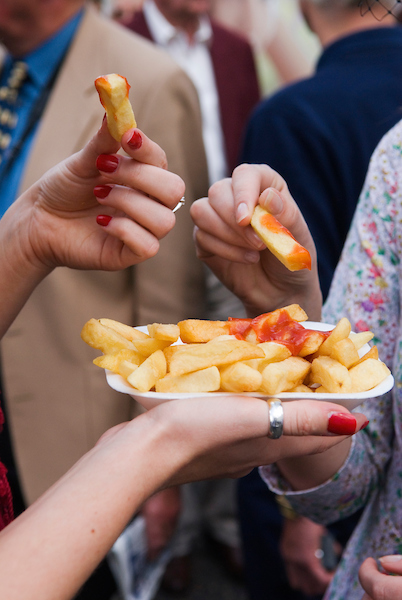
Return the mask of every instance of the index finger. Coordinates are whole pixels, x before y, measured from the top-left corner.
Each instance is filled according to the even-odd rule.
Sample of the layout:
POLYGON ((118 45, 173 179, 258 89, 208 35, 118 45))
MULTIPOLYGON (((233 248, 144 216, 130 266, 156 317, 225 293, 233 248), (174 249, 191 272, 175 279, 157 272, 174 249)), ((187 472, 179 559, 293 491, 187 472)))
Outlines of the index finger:
MULTIPOLYGON (((233 171, 232 178, 232 189, 234 200, 234 204, 235 216, 237 224, 243 226, 250 224, 252 214, 255 207, 259 202, 261 193, 268 188, 272 188, 276 190, 280 193, 289 194, 286 182, 277 172, 267 165, 241 164, 233 171)), ((279 194, 278 198, 273 197, 271 201, 270 211, 273 215, 282 210, 279 194)), ((265 201, 265 207, 268 208, 265 201)))

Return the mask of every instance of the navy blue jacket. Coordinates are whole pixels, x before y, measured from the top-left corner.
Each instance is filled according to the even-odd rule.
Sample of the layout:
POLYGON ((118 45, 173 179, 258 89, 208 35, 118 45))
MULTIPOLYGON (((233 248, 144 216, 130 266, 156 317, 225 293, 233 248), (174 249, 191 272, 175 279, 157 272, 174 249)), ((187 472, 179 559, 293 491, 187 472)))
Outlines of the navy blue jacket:
POLYGON ((284 177, 310 228, 317 247, 320 279, 324 297, 326 297, 364 181, 371 155, 381 138, 402 116, 402 27, 393 27, 363 31, 338 40, 326 49, 319 60, 315 74, 310 78, 288 86, 261 103, 254 112, 248 126, 242 157, 243 162, 268 164, 284 177))

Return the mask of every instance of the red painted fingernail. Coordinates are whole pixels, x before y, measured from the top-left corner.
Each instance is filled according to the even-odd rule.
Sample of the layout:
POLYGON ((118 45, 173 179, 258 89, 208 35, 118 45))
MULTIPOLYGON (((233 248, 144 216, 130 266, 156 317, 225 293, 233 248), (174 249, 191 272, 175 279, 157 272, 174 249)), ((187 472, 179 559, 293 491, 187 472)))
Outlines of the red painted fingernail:
POLYGON ((107 197, 112 189, 112 187, 108 185, 100 185, 94 187, 94 195, 98 198, 103 199, 107 197))
POLYGON ((143 140, 141 135, 138 131, 134 131, 133 134, 127 143, 130 148, 134 150, 138 149, 142 146, 143 140))
POLYGON ((111 221, 112 217, 108 215, 98 215, 96 219, 97 223, 101 226, 106 227, 109 223, 111 221))
POLYGON ((353 415, 346 413, 332 413, 329 418, 328 423, 328 432, 335 434, 344 435, 351 435, 355 433, 356 429, 356 419, 353 415))
POLYGON ((118 157, 111 155, 102 154, 97 157, 96 163, 96 167, 101 171, 109 173, 113 173, 117 168, 119 161, 118 157))
POLYGON ((369 424, 369 420, 366 420, 360 428, 360 431, 366 428, 369 424))

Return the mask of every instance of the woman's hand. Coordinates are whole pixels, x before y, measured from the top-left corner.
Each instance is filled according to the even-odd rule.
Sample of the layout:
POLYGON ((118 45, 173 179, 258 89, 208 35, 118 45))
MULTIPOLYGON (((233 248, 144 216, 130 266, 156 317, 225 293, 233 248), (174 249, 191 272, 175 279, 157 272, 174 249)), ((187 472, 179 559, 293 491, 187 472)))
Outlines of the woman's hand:
MULTIPOLYGON (((350 414, 346 409, 336 404, 311 400, 283 402, 284 420, 284 436, 275 440, 267 438, 269 417, 268 404, 263 400, 249 397, 235 396, 218 399, 209 398, 178 400, 164 403, 138 418, 151 419, 152 426, 156 431, 162 426, 166 431, 169 454, 164 460, 177 461, 175 469, 176 474, 168 481, 169 485, 186 483, 190 481, 221 477, 239 477, 245 475, 254 467, 274 463, 281 459, 323 452, 342 442, 347 442, 351 436, 331 434, 331 420, 340 414, 344 415, 348 421, 348 430, 350 434, 357 432, 367 421, 364 415, 357 413, 350 414)), ((339 465, 335 465, 332 474, 336 472, 339 465)))
POLYGON ((100 130, 84 149, 58 165, 47 173, 19 199, 6 215, 10 234, 17 235, 21 252, 40 268, 49 270, 60 265, 81 269, 118 270, 143 261, 155 255, 159 248, 159 242, 175 225, 175 217, 172 211, 184 194, 184 183, 179 177, 167 171, 166 156, 162 149, 136 128, 123 135, 122 146, 130 157, 115 154, 120 145, 111 137, 104 122, 100 130))
POLYGON ((380 564, 384 571, 380 572, 377 562, 372 558, 366 559, 362 564, 359 570, 359 579, 362 586, 366 593, 361 600, 395 600, 402 597, 402 555, 395 555, 393 556, 386 556, 379 559, 380 564))
POLYGON ((264 165, 242 165, 234 171, 231 179, 226 179, 215 184, 210 189, 208 198, 204 198, 194 203, 191 208, 191 215, 195 223, 195 239, 199 258, 205 262, 224 284, 242 300, 250 316, 254 316, 294 302, 300 304, 312 320, 320 320, 321 296, 318 279, 315 247, 307 226, 283 179, 269 167, 264 165), (309 250, 312 260, 312 271, 303 270, 296 272, 290 272, 269 252, 250 226, 252 212, 258 203, 275 215, 282 224, 289 229, 298 242, 309 250))

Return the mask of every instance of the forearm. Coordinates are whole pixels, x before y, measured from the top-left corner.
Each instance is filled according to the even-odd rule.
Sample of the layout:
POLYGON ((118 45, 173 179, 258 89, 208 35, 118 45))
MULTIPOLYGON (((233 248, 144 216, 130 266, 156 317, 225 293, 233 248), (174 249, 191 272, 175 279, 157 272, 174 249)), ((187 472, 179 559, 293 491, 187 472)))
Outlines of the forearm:
POLYGON ((0 340, 27 300, 34 289, 51 270, 43 265, 31 251, 29 244, 29 223, 30 217, 28 208, 29 204, 29 198, 26 193, 23 198, 19 200, 8 210, 0 221, 0 340))
POLYGON ((165 425, 156 424, 144 414, 125 426, 115 435, 111 434, 91 451, 43 496, 0 534, 0 575, 2 594, 9 600, 60 600, 72 597, 104 556, 137 509, 185 459, 185 450, 176 453, 165 425))

